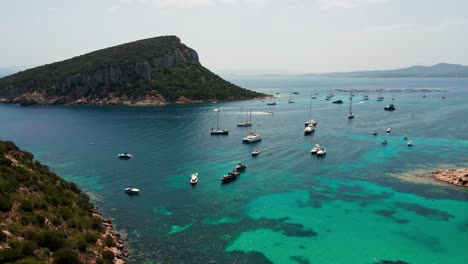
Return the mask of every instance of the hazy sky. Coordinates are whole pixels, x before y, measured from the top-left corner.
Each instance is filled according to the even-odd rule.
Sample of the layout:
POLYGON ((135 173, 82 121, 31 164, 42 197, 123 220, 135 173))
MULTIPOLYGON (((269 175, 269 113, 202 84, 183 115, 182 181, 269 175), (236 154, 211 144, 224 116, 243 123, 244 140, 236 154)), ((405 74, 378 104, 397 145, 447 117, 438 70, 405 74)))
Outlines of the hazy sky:
POLYGON ((69 58, 98 49, 144 38, 165 35, 178 35, 186 45, 198 51, 202 64, 215 72, 223 74, 297 73, 343 71, 370 69, 388 69, 416 65, 429 65, 441 62, 468 64, 468 0, 73 0, 0 0, 0 67, 20 65, 40 65, 69 58))

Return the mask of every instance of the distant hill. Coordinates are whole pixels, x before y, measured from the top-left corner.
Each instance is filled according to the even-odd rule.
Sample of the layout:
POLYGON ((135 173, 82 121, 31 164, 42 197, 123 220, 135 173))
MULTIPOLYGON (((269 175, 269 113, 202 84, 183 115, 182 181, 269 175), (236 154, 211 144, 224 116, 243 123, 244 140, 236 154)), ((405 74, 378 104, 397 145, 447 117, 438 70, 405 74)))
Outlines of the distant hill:
POLYGON ((95 212, 94 207, 89 201, 89 197, 85 194, 73 183, 67 182, 52 172, 47 167, 36 161, 31 153, 20 150, 14 143, 0 140, 0 263, 100 263, 104 264, 117 263, 123 263, 124 251, 116 233, 112 231, 112 225, 95 212))
POLYGON ((332 77, 356 77, 379 78, 397 78, 420 77, 457 77, 468 78, 468 66, 456 64, 440 63, 432 66, 413 66, 411 67, 393 70, 367 71, 343 72, 330 73, 320 74, 304 74, 309 76, 332 77))
POLYGON ((172 103, 182 103, 250 99, 264 95, 241 88, 224 80, 201 65, 196 51, 183 44, 177 36, 162 36, 128 43, 96 51, 59 62, 49 64, 20 72, 0 79, 0 102, 19 103, 24 105, 31 104, 118 104, 141 105, 158 105, 172 103))

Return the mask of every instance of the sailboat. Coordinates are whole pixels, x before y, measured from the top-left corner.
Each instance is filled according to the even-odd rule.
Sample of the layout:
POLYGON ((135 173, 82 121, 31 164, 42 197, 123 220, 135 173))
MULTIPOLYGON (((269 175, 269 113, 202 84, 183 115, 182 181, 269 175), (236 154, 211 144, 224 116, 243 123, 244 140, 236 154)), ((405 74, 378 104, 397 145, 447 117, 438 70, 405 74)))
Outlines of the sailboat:
POLYGON ((212 136, 213 135, 228 135, 229 131, 228 129, 220 129, 219 126, 219 115, 220 111, 217 111, 217 117, 213 122, 212 128, 210 132, 212 136), (214 122, 216 122, 217 128, 215 131, 214 127, 214 122))
POLYGON ((294 101, 292 96, 293 92, 292 94, 291 92, 290 97, 288 100, 288 103, 293 103, 296 101, 294 101))
POLYGON ((317 122, 315 120, 311 119, 311 110, 312 102, 309 107, 309 118, 305 123, 305 127, 312 126, 316 126, 317 124, 317 122))
POLYGON ((348 118, 348 119, 352 119, 354 118, 354 114, 352 112, 352 103, 353 93, 351 89, 351 96, 349 101, 350 101, 349 109, 348 118))
MULTIPOLYGON (((243 108, 241 107, 240 121, 237 124, 238 127, 246 127, 251 126, 251 122, 250 118, 249 121, 245 120, 244 122, 243 119, 243 114, 242 116, 243 111, 242 110, 243 108)), ((250 111, 251 113, 251 108, 250 111)))
MULTIPOLYGON (((259 134, 258 134, 254 131, 251 130, 251 126, 249 126, 249 135, 243 138, 243 143, 252 143, 257 142, 262 140, 259 134)), ((250 114, 249 120, 251 120, 251 111, 250 114)))
POLYGON ((312 99, 317 99, 317 96, 315 95, 319 95, 318 94, 314 88, 314 93, 310 94, 312 95, 311 98, 312 99))

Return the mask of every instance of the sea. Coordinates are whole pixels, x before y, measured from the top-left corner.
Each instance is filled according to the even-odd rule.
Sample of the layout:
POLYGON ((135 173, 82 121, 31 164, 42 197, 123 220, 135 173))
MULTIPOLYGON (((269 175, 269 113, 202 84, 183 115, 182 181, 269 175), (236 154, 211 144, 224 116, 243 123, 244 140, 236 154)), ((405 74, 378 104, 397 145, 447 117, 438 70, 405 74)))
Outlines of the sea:
POLYGON ((20 106, 12 104, 0 104, 0 139, 13 141, 66 180, 74 182, 88 194, 93 202, 121 233, 130 252, 128 263, 230 263, 321 264, 374 264, 378 263, 445 264, 468 263, 468 190, 417 176, 439 168, 468 167, 468 78, 318 78, 303 76, 226 76, 229 81, 242 87, 277 96, 275 106, 266 105, 271 99, 149 107, 111 106, 20 106), (241 162, 248 168, 234 181, 223 185, 219 179, 241 162), (349 121, 350 93, 338 90, 367 90, 385 89, 384 93, 370 92, 356 92, 351 105, 355 118, 349 121), (264 140, 253 144, 244 144, 241 139, 255 130, 264 140), (310 117, 317 121, 315 132, 307 136, 303 134, 304 124, 310 117), (324 158, 311 155, 310 150, 317 143, 328 151, 324 158), (217 127, 229 130, 229 135, 211 136, 210 130, 217 127), (139 195, 127 195, 123 190, 127 185, 140 189, 139 195), (237 121, 251 118, 252 127, 236 127, 237 121), (199 172, 199 182, 193 187, 189 182, 191 173, 199 172), (118 160, 117 153, 130 152, 134 158, 127 160, 118 160), (396 111, 384 111, 384 106, 393 103, 396 111), (331 89, 335 97, 328 101, 324 99, 331 89), (254 148, 262 152, 256 157, 250 156, 254 148), (375 100, 380 94, 385 98, 381 103, 375 100), (342 99, 344 104, 332 104, 336 99, 342 99), (409 139, 415 143, 411 148, 407 144, 409 139), (296 102, 288 103, 290 96, 296 102), (386 138, 389 144, 380 144, 386 138), (317 99, 310 99, 317 92, 317 99))

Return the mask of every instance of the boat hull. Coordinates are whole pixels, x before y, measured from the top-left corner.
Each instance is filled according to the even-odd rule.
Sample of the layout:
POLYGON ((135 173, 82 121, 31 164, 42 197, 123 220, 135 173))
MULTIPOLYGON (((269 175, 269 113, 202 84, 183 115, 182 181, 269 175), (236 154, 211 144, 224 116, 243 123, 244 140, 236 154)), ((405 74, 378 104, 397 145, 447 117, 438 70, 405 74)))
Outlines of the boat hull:
POLYGON ((228 135, 229 133, 229 131, 227 130, 214 130, 210 131, 210 134, 213 135, 228 135))

